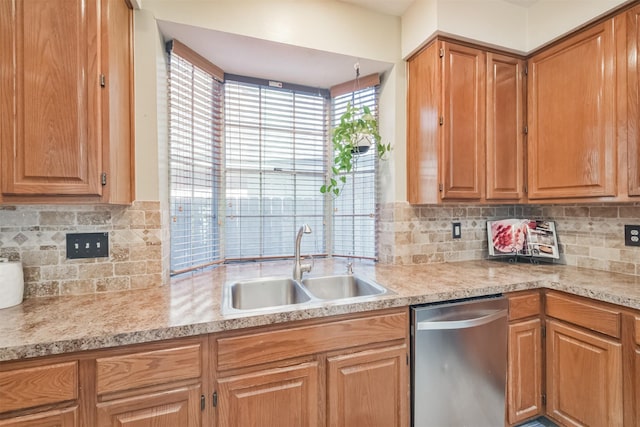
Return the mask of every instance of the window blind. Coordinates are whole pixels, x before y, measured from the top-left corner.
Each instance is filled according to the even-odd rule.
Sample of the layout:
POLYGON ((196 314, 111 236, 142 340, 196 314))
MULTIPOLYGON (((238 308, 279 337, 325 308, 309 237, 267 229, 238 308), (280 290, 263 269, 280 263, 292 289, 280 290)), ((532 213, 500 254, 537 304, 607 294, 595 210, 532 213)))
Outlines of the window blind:
POLYGON ((223 85, 209 73, 196 66, 173 49, 170 52, 169 81, 169 152, 171 232, 171 273, 175 274, 207 266, 222 260, 221 235, 219 219, 221 185, 223 121, 223 85))
POLYGON ((312 228, 312 234, 303 237, 301 250, 303 254, 325 254, 325 197, 319 192, 326 172, 326 154, 328 115, 328 100, 320 94, 293 89, 283 89, 263 84, 234 80, 227 76, 225 84, 225 140, 226 182, 225 252, 226 260, 289 257, 293 255, 295 234, 300 226, 306 223, 312 228))
MULTIPOLYGON (((376 250, 376 213, 377 193, 376 176, 377 162, 376 149, 372 148, 365 153, 353 157, 356 164, 353 172, 349 173, 347 181, 342 189, 340 196, 333 200, 333 242, 332 255, 337 256, 359 257, 375 259, 377 255, 376 250)), ((332 99, 332 126, 336 126, 340 120, 340 116, 345 112, 348 102, 357 107, 366 105, 370 108, 373 115, 377 117, 378 113, 378 86, 373 86, 339 95, 332 99)))

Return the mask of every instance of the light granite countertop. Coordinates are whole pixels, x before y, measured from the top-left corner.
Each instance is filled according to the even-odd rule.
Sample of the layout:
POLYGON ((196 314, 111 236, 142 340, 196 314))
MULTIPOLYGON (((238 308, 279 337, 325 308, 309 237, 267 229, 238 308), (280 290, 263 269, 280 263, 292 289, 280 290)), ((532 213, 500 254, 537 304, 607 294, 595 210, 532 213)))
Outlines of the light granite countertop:
MULTIPOLYGON (((354 262, 354 273, 372 279, 388 288, 392 293, 356 301, 315 302, 301 307, 292 306, 284 309, 238 314, 226 314, 221 311, 222 290, 224 283, 248 278, 277 276, 290 277, 292 261, 278 261, 259 263, 225 265, 210 271, 174 279, 171 285, 138 290, 99 294, 27 299, 20 305, 0 310, 0 361, 5 361, 146 342, 304 319, 494 294, 544 287, 563 291, 640 310, 640 277, 558 265, 533 265, 527 262, 512 264, 495 261, 472 261, 452 263, 404 266, 375 264, 371 262, 354 262)), ((346 272, 346 259, 316 260, 311 277, 346 272)))

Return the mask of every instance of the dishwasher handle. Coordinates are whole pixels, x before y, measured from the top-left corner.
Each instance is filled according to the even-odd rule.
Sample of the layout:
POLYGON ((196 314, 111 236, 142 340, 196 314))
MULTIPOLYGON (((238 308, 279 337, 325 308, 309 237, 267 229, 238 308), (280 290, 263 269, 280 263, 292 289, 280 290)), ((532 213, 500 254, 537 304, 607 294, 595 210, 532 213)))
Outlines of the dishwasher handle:
POLYGON ((450 321, 422 321, 417 323, 417 330, 437 330, 460 329, 470 328, 486 324, 503 317, 506 317, 507 313, 507 309, 501 309, 487 314, 483 313, 483 316, 473 317, 469 319, 450 321))

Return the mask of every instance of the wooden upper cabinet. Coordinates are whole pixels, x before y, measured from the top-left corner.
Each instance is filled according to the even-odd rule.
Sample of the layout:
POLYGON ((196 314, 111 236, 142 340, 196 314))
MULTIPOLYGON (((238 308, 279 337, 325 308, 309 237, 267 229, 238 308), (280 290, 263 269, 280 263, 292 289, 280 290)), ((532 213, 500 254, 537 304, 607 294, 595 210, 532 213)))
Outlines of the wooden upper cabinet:
POLYGON ((443 186, 441 199, 480 199, 483 195, 484 172, 485 88, 485 53, 481 50, 442 41, 440 49, 442 59, 443 111, 441 115, 443 131, 441 135, 442 157, 441 180, 443 186))
POLYGON ((87 200, 106 202, 128 203, 132 201, 131 185, 132 99, 131 12, 124 0, 51 0, 46 2, 31 0, 7 0, 0 3, 0 89, 3 95, 0 105, 0 133, 1 189, 5 200, 50 200, 51 196, 77 201, 73 196, 82 196, 87 200))
POLYGON ((525 63, 519 58, 488 52, 477 48, 436 40, 408 61, 407 130, 407 193, 409 202, 413 204, 437 203, 443 201, 519 201, 524 199, 524 156, 523 139, 525 94, 523 72, 525 63))
POLYGON ((617 182, 616 89, 616 55, 613 18, 564 40, 559 44, 532 57, 529 61, 528 90, 528 199, 548 199, 615 196, 617 182))
POLYGON ((440 111, 439 48, 437 42, 433 42, 408 60, 407 115, 407 154, 406 158, 407 172, 407 196, 409 203, 418 204, 435 203, 439 201, 439 136, 440 128, 439 123, 440 111))
POLYGON ((628 65, 627 69, 628 73, 627 78, 628 91, 627 95, 628 109, 627 129, 628 147, 627 155, 628 161, 628 192, 630 196, 640 196, 640 66, 639 62, 640 48, 640 6, 636 6, 628 11, 626 16, 627 34, 627 46, 628 52, 627 57, 628 65))
POLYGON ((515 201, 522 200, 524 196, 524 136, 525 116, 524 112, 525 100, 524 77, 525 62, 518 58, 492 53, 487 53, 486 132, 486 200, 493 200, 505 199, 515 201))

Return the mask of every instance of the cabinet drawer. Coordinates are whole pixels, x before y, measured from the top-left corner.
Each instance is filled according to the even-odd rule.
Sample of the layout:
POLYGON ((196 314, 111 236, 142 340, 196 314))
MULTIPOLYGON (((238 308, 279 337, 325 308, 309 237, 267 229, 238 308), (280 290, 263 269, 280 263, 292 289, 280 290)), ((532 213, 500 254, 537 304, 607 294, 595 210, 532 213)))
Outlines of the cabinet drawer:
POLYGON ((357 319, 346 320, 266 332, 262 332, 227 338, 217 339, 218 359, 218 371, 250 366, 323 352, 387 341, 405 339, 408 326, 407 311, 390 314, 384 314, 357 319))
POLYGON ((201 344, 185 346, 104 358, 96 359, 97 393, 101 394, 131 389, 177 381, 197 378, 201 377, 201 344))
POLYGON ((515 294, 509 296, 509 320, 514 320, 523 319, 528 317, 539 316, 541 312, 541 300, 539 291, 532 292, 528 292, 515 294))
POLYGON ((554 292, 549 292, 546 296, 546 314, 555 318, 569 322, 613 337, 620 338, 621 334, 621 315, 620 311, 581 299, 574 297, 554 292))
POLYGON ((78 399, 78 367, 76 361, 0 372, 0 413, 78 399))

